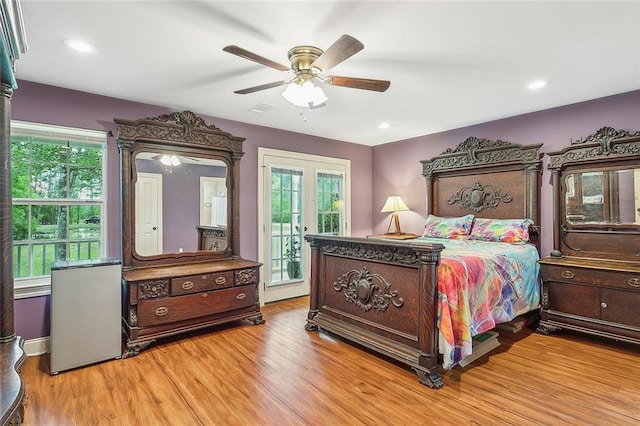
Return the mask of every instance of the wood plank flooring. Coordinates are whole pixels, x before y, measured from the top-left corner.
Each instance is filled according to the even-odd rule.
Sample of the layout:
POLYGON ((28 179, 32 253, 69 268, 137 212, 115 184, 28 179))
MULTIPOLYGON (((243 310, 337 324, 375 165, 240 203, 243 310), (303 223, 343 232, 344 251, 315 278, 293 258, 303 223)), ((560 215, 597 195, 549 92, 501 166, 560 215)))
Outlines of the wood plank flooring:
POLYGON ((323 332, 304 331, 309 299, 301 298, 263 307, 266 324, 255 326, 247 322, 213 329, 153 345, 136 357, 106 362, 48 376, 48 356, 30 357, 22 369, 27 395, 24 425, 395 425, 451 425, 470 424, 493 425, 640 425, 640 348, 565 332, 546 336, 526 330, 517 334, 500 334, 501 346, 464 369, 456 368, 444 373, 444 387, 435 391, 419 384, 413 372, 323 332))

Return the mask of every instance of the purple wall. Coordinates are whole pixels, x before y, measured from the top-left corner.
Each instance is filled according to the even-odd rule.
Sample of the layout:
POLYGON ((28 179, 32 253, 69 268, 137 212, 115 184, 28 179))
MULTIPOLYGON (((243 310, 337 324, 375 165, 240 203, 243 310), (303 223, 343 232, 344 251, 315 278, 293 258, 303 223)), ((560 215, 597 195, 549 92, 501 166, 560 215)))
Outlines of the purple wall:
MULTIPOLYGON (((640 90, 606 98, 529 114, 374 147, 369 147, 204 116, 205 120, 236 136, 245 137, 244 149, 245 155, 241 163, 240 204, 241 256, 251 259, 257 258, 257 181, 258 165, 257 148, 262 147, 342 158, 351 160, 352 184, 352 235, 359 236, 386 231, 390 215, 379 212, 387 196, 394 192, 402 196, 412 212, 400 212, 403 231, 421 233, 425 217, 425 185, 419 161, 439 154, 445 149, 456 145, 470 136, 493 139, 500 139, 519 144, 543 143, 542 152, 556 151, 569 144, 570 140, 587 135, 606 125, 629 130, 640 130, 640 90)), ((22 81, 12 99, 12 119, 100 130, 115 130, 114 118, 135 119, 169 113, 169 109, 22 81)), ((114 137, 108 140, 108 205, 107 209, 108 255, 119 257, 120 245, 120 219, 118 155, 114 137)), ((40 297, 15 301, 16 333, 27 339, 48 335, 48 297, 40 297)), ((542 254, 550 252, 552 243, 551 190, 545 156, 541 202, 542 210, 542 254)))
MULTIPOLYGON (((570 145, 571 141, 590 134, 605 126, 635 131, 640 130, 640 90, 627 93, 523 115, 374 147, 372 164, 375 171, 372 183, 373 193, 372 204, 374 233, 386 232, 390 215, 378 212, 391 192, 400 195, 412 212, 399 212, 403 232, 422 233, 426 210, 425 181, 421 174, 421 159, 428 159, 472 136, 490 139, 499 139, 520 144, 543 143, 542 152, 553 152, 570 145)), ((552 247, 552 191, 550 174, 547 169, 548 157, 544 155, 541 195, 541 231, 542 255, 548 255, 552 247)))
MULTIPOLYGON (((243 147, 245 154, 241 162, 240 173, 240 202, 241 256, 256 260, 258 235, 257 200, 258 147, 263 147, 347 159, 351 160, 352 188, 352 235, 364 236, 371 232, 371 161, 372 151, 370 147, 310 136, 205 116, 206 122, 234 135, 246 138, 243 147)), ((169 113, 169 109, 19 80, 19 89, 14 92, 12 100, 12 119, 26 121, 116 132, 114 118, 135 119, 169 113)), ((117 148, 115 138, 109 138, 107 158, 108 164, 107 214, 108 256, 120 257, 120 218, 119 185, 120 177, 117 148)), ((27 339, 49 335, 48 314, 43 307, 47 305, 48 296, 30 299, 21 299, 15 301, 15 323, 16 333, 27 339)))

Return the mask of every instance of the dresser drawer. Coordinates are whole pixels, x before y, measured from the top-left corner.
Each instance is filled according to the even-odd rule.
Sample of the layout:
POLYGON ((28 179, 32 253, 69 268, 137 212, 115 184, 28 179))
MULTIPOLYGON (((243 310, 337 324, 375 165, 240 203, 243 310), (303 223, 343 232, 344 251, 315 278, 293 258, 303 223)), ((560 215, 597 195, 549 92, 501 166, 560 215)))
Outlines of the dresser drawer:
POLYGON ((586 284, 631 290, 636 289, 640 291, 640 274, 608 270, 600 270, 596 269, 562 265, 542 265, 541 271, 542 279, 548 281, 553 281, 582 284, 586 284))
POLYGON ((222 290, 212 291, 160 299, 141 300, 138 304, 138 325, 143 327, 153 325, 164 324, 221 313, 251 306, 256 303, 256 285, 251 285, 235 287, 222 290))
POLYGON ((602 289, 601 302, 601 319, 609 322, 622 324, 634 327, 640 328, 640 315, 637 314, 640 307, 640 293, 608 289, 602 289))
POLYGON ((593 318, 599 318, 600 314, 600 288, 595 286, 591 286, 554 281, 548 284, 548 309, 558 312, 561 312, 584 317, 593 318))
POLYGON ((179 277, 171 279, 171 295, 178 295, 189 294, 231 287, 233 284, 233 271, 226 271, 228 272, 214 273, 210 273, 183 277, 179 277))

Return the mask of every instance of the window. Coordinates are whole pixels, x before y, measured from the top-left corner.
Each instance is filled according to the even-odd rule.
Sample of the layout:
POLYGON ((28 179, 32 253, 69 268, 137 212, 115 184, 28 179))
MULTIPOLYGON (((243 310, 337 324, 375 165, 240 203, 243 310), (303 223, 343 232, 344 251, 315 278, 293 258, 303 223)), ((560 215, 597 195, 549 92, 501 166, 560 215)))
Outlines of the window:
POLYGON ((342 223, 344 222, 342 207, 344 196, 343 173, 337 173, 319 172, 317 175, 317 210, 318 220, 317 218, 318 233, 328 235, 343 235, 342 223))
POLYGON ((56 261, 97 259, 105 255, 106 133, 102 132, 14 121, 11 125, 12 202, 13 212, 13 270, 17 297, 45 294, 49 291, 51 264, 56 261))

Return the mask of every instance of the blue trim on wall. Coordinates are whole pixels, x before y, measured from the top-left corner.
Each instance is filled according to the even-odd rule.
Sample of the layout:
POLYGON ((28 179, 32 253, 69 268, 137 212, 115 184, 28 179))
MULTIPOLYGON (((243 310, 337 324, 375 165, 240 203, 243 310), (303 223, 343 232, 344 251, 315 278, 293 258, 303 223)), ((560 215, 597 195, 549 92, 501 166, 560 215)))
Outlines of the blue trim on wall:
POLYGON ((0 42, 0 82, 10 85, 14 90, 18 88, 17 84, 10 59, 8 53, 5 48, 4 42, 0 42))

